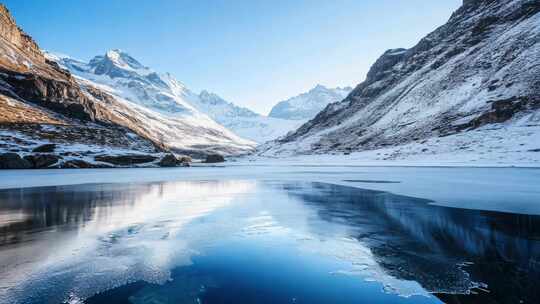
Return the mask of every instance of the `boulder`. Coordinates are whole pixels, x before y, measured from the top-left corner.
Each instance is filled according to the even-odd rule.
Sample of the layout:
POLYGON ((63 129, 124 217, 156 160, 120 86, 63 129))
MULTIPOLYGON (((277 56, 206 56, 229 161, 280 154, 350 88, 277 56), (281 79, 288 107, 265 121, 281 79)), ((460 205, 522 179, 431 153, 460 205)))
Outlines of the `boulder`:
POLYGON ((211 155, 207 155, 206 158, 205 163, 220 163, 225 161, 224 157, 222 155, 216 154, 209 154, 211 155))
POLYGON ((129 166, 139 164, 148 163, 156 160, 158 158, 155 156, 143 154, 128 154, 126 155, 118 155, 114 156, 110 155, 99 155, 94 158, 97 161, 104 162, 119 166, 129 166))
POLYGON ((28 155, 24 157, 24 159, 30 162, 33 166, 33 168, 39 169, 43 168, 47 168, 55 164, 61 159, 63 159, 59 156, 54 154, 31 154, 33 155, 28 155))
POLYGON ((32 163, 22 158, 16 153, 3 153, 5 154, 0 154, 0 169, 29 169, 33 167, 32 163))
POLYGON ((32 152, 43 153, 47 153, 54 152, 54 151, 56 148, 56 144, 43 144, 45 145, 41 145, 33 149, 32 152))
POLYGON ((188 156, 176 156, 173 154, 167 154, 159 161, 158 165, 161 167, 169 167, 186 166, 190 166, 191 161, 192 161, 190 157, 188 156))
POLYGON ((181 165, 185 167, 190 167, 192 162, 192 158, 189 156, 183 156, 179 157, 179 158, 181 162, 181 165))
POLYGON ((161 167, 174 167, 179 166, 181 165, 181 161, 173 154, 166 154, 158 163, 158 165, 161 167))

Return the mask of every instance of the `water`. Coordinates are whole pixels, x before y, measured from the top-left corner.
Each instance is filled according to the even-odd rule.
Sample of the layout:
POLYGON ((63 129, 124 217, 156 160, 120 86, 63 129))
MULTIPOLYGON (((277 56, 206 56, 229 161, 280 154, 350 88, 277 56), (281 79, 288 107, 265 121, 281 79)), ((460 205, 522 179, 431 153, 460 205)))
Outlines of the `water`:
MULTIPOLYGON (((434 189, 427 190, 426 184, 412 183, 401 168, 386 174, 363 168, 344 173, 341 169, 318 171, 300 168, 296 174, 303 177, 285 179, 279 174, 268 174, 265 178, 235 174, 226 179, 224 172, 182 180, 140 181, 67 185, 57 185, 4 189, 0 191, 0 303, 337 303, 540 303, 540 216, 523 210, 535 210, 533 203, 537 196, 534 185, 521 185, 494 193, 492 185, 456 188, 452 203, 433 200, 438 188, 447 189, 458 181, 440 173, 431 185, 434 189), (498 195, 513 206, 519 206, 516 212, 506 212, 456 208, 457 203, 487 202, 498 195), (318 181, 307 177, 316 175, 341 179, 318 181), (402 193, 414 191, 422 195, 414 196, 402 193)), ((493 170, 487 181, 508 180, 513 184, 520 171, 493 170)), ((466 178, 485 184, 485 171, 468 169, 466 178)), ((524 176, 534 176, 529 181, 535 184, 537 173, 525 169, 524 176)), ((415 178, 426 177, 420 172, 415 178)))

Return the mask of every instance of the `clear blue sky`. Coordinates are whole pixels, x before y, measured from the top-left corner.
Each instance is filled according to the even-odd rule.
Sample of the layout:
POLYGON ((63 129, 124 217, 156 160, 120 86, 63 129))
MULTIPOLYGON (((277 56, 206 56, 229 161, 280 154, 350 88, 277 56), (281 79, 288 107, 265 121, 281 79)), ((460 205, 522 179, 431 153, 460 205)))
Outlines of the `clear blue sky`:
POLYGON ((354 86, 363 80, 370 66, 387 48, 412 47, 422 37, 447 21, 452 12, 460 6, 461 0, 434 1, 430 0, 267 0, 218 0, 196 1, 165 0, 149 1, 117 0, 3 0, 22 28, 37 40, 42 48, 86 60, 109 49, 119 48, 125 50, 144 64, 160 72, 170 72, 195 92, 205 89, 212 91, 233 102, 266 114, 276 102, 298 94, 320 84, 331 86, 354 86))

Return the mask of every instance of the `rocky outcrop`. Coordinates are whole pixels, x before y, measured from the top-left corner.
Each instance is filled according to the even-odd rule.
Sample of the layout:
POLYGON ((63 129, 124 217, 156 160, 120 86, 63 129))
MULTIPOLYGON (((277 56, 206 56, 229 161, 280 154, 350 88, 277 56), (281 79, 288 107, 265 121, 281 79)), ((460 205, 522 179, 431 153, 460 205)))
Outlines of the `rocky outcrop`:
POLYGON ((167 154, 158 162, 158 166, 163 167, 171 167, 186 166, 190 166, 191 160, 191 158, 185 156, 181 157, 177 157, 176 155, 172 154, 167 154))
POLYGON ((95 121, 100 119, 96 115, 99 106, 86 97, 72 78, 64 75, 63 79, 53 78, 48 75, 44 75, 36 73, 20 73, 0 67, 1 77, 8 87, 4 92, 8 96, 25 100, 39 105, 70 117, 83 121, 95 121))

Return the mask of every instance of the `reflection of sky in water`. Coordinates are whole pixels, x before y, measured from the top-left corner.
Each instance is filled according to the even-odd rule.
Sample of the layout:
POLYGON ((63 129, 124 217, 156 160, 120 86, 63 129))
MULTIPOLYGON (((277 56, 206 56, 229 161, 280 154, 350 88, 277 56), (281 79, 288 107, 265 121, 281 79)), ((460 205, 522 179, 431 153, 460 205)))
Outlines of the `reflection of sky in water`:
MULTIPOLYGON (((530 264, 540 257, 538 217, 447 208, 430 205, 430 201, 380 192, 319 183, 279 182, 237 181, 170 182, 141 184, 104 184, 0 190, 0 299, 7 298, 14 303, 57 303, 67 299, 84 299, 98 293, 131 283, 142 281, 150 283, 131 295, 132 302, 141 304, 175 289, 176 303, 183 297, 193 298, 205 293, 204 287, 216 289, 226 281, 219 274, 203 270, 211 264, 229 274, 240 268, 248 274, 237 277, 237 281, 262 280, 266 275, 285 280, 279 273, 288 273, 289 280, 312 276, 310 283, 316 286, 337 282, 348 287, 345 277, 354 279, 356 283, 343 292, 364 288, 374 294, 374 290, 356 277, 377 282, 388 293, 404 296, 419 295, 431 297, 430 293, 478 293, 486 299, 499 297, 497 290, 510 281, 520 285, 501 302, 513 300, 520 296, 536 299, 537 293, 523 281, 537 282, 539 270, 530 264), (266 254, 275 261, 265 269, 263 261, 266 254), (485 288, 491 289, 490 294, 481 291, 485 288), (299 268, 305 273, 297 274, 299 268)), ((415 302, 427 301, 427 297, 413 297, 415 302)), ((448 299, 454 296, 437 294, 439 298, 448 299)))

